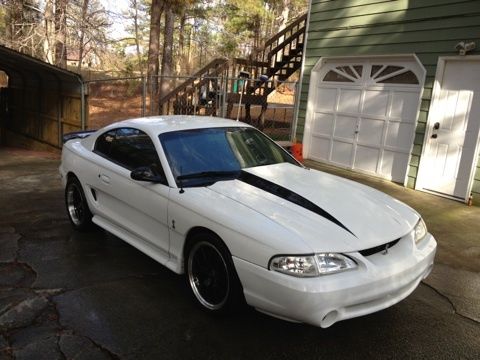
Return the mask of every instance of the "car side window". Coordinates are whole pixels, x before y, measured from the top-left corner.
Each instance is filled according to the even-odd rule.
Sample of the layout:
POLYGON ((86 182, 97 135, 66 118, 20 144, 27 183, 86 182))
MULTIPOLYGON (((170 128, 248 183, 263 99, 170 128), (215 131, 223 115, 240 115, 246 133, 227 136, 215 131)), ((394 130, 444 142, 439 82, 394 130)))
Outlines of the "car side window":
POLYGON ((94 152, 130 170, 146 166, 150 168, 159 175, 164 175, 163 169, 160 162, 156 149, 151 139, 147 134, 140 130, 132 128, 120 128, 118 129, 109 131, 99 136, 95 145, 94 152))
POLYGON ((94 151, 95 152, 100 155, 109 158, 112 143, 115 138, 116 134, 116 130, 112 130, 100 135, 96 141, 94 151))

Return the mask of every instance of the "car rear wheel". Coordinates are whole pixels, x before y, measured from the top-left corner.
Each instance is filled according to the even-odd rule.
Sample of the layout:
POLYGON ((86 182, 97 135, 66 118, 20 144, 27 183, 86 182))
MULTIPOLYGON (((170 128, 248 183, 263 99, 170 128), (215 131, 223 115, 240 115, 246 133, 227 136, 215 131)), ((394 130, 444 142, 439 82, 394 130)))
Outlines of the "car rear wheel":
POLYGON ((65 200, 67 212, 70 221, 75 229, 81 231, 86 231, 92 228, 92 215, 90 211, 81 185, 78 179, 72 176, 67 182, 65 190, 65 200))
POLYGON ((243 292, 232 262, 230 253, 224 244, 217 238, 210 234, 199 234, 189 247, 186 258, 186 268, 187 282, 190 289, 196 302, 205 310, 212 313, 223 313, 232 309, 239 304, 243 292))

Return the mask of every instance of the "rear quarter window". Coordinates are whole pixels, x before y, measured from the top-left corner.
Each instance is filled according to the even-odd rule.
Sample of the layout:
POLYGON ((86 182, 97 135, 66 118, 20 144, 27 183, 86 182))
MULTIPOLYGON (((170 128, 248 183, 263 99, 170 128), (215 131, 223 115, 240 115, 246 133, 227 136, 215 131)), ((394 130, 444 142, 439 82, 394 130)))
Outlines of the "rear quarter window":
POLYGON ((110 155, 111 147, 116 135, 116 130, 112 130, 105 133, 99 136, 96 141, 94 149, 94 152, 105 157, 109 157, 110 155))

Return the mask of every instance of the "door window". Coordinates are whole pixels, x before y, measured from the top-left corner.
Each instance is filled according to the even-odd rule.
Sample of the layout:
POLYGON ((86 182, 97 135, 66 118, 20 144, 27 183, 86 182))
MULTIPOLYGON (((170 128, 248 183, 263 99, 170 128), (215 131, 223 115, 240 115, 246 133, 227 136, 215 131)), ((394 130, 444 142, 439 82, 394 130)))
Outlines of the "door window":
POLYGON ((140 130, 132 128, 121 128, 109 131, 99 136, 95 145, 94 152, 101 156, 106 158, 117 164, 130 170, 140 167, 150 167, 159 175, 164 175, 164 173, 155 147, 151 139, 147 134, 140 130))

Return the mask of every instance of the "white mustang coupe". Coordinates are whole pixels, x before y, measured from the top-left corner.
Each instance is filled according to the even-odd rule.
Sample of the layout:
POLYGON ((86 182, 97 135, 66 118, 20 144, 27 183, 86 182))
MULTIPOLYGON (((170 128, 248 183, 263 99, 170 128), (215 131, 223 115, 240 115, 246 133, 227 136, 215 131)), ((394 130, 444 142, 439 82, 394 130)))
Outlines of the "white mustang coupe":
POLYGON ((437 242, 428 232, 420 215, 408 206, 372 188, 338 177, 304 167, 260 131, 244 123, 216 118, 188 116, 165 116, 129 120, 116 123, 97 131, 73 133, 65 136, 60 171, 65 190, 66 208, 73 227, 78 230, 86 230, 94 223, 122 239, 178 274, 184 273, 194 298, 203 309, 213 313, 224 312, 243 301, 262 312, 287 320, 328 327, 338 321, 371 313, 388 307, 407 297, 432 270, 437 242))

